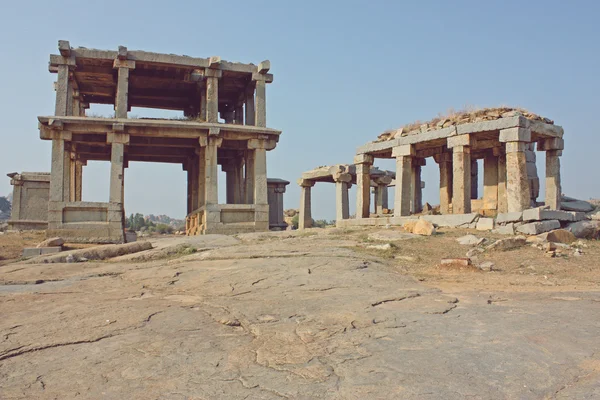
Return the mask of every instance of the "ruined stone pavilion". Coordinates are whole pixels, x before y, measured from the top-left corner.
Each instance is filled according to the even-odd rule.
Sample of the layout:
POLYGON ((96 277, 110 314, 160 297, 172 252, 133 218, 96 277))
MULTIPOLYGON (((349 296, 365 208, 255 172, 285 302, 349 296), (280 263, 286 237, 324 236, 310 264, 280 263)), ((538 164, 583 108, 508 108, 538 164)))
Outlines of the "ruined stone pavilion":
POLYGON ((188 235, 211 233, 232 233, 268 230, 269 223, 266 152, 275 148, 281 132, 266 126, 266 84, 273 81, 269 60, 257 65, 228 62, 217 57, 201 58, 129 50, 121 46, 116 50, 100 50, 71 47, 68 41, 59 41, 59 54, 50 56, 49 71, 57 74, 55 114, 38 118, 41 138, 52 141, 52 160, 48 214, 48 236, 60 236, 71 242, 124 242, 124 170, 131 161, 158 162, 181 164, 188 177, 186 230, 188 235), (81 196, 82 171, 88 160, 111 161, 109 202, 83 202, 81 196), (183 111, 185 118, 173 120, 141 118, 127 118, 132 106, 183 111), (114 105, 115 118, 101 118, 86 116, 86 110, 93 103, 114 105), (226 202, 218 202, 218 165, 226 174, 226 202))
POLYGON ((355 159, 357 190, 357 204, 356 219, 344 221, 345 225, 359 224, 363 225, 401 222, 401 218, 419 212, 421 189, 421 168, 430 157, 439 165, 440 214, 463 214, 476 213, 492 217, 500 213, 519 212, 536 205, 536 199, 539 193, 539 181, 535 167, 535 149, 545 152, 546 171, 545 184, 545 205, 554 210, 560 209, 561 190, 560 169, 560 157, 564 148, 563 129, 550 120, 522 110, 506 109, 484 109, 476 112, 436 120, 431 123, 385 132, 376 140, 358 148, 355 159), (396 159, 394 217, 384 222, 371 217, 370 190, 370 171, 376 158, 396 159), (478 159, 483 159, 483 175, 484 187, 482 200, 477 200, 477 171, 471 168, 478 159))

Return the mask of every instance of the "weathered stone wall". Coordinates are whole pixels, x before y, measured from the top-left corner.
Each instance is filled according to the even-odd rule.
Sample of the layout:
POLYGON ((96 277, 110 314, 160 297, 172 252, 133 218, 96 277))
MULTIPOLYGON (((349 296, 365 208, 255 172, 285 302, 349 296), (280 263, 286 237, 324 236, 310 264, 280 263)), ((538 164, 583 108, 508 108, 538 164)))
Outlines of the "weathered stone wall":
POLYGON ((21 230, 40 229, 42 230, 47 228, 48 214, 48 205, 50 186, 50 174, 41 172, 24 172, 20 174, 15 173, 7 175, 11 178, 11 183, 13 186, 13 200, 11 218, 9 221, 9 229, 21 230))

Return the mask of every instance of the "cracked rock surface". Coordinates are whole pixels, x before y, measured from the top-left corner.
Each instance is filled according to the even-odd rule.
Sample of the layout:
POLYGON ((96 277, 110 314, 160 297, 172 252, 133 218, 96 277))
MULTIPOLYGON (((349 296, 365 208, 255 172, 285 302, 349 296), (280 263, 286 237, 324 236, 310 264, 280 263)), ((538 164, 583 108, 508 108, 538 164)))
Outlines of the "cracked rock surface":
MULTIPOLYGON (((235 238, 211 234, 200 238, 170 238, 158 240, 153 250, 104 262, 29 265, 11 264, 0 267, 0 399, 369 399, 481 399, 600 398, 600 296, 592 286, 580 291, 511 291, 451 290, 414 279, 403 261, 361 250, 365 231, 322 230, 239 235, 235 238), (195 253, 180 255, 170 249, 184 242, 198 249, 195 253)), ((402 240, 430 247, 434 241, 456 241, 442 236, 402 240)))

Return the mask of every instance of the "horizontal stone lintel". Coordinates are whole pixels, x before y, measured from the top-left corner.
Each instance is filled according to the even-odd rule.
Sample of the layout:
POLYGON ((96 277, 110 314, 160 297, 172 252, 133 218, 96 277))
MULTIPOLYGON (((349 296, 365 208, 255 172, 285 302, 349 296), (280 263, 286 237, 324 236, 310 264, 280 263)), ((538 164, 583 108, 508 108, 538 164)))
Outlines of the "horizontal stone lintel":
POLYGON ((503 129, 514 128, 529 128, 531 132, 543 137, 553 137, 562 138, 564 132, 562 127, 538 121, 533 121, 521 116, 502 118, 495 120, 470 123, 439 129, 401 137, 391 140, 379 142, 371 142, 359 147, 356 154, 363 154, 381 152, 388 150, 400 145, 422 143, 426 142, 458 135, 471 134, 475 136, 481 132, 499 131, 503 129))

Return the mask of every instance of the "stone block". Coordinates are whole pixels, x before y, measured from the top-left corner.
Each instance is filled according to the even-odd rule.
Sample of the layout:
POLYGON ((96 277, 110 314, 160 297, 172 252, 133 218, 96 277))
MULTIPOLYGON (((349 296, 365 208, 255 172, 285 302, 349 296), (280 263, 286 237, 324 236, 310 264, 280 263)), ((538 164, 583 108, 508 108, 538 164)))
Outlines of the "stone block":
POLYGON ((498 251, 506 251, 511 250, 522 247, 526 244, 526 238, 523 236, 517 236, 504 239, 500 239, 495 242, 486 248, 487 250, 498 251))
POLYGON ((39 248, 54 247, 59 247, 65 244, 64 240, 60 237, 54 237, 45 240, 40 243, 35 247, 39 248))
POLYGON ((564 210, 568 211, 585 212, 589 212, 594 210, 594 207, 588 202, 580 200, 577 200, 573 201, 562 201, 561 204, 561 209, 564 210))
POLYGON ((492 231, 494 233, 506 235, 513 235, 515 232, 515 227, 514 223, 510 222, 512 223, 507 223, 506 225, 500 226, 492 231))
POLYGON ((511 128, 500 130, 499 141, 502 142, 531 142, 531 133, 530 129, 518 127, 511 128))
POLYGON ((593 239, 600 237, 600 221, 594 220, 589 221, 581 221, 572 223, 568 225, 567 229, 574 234, 574 236, 578 238, 593 239))
POLYGON ((547 220, 543 221, 528 223, 520 226, 516 228, 517 232, 529 235, 535 235, 557 229, 561 227, 559 220, 547 220))
POLYGON ((23 250, 22 257, 25 258, 29 258, 38 256, 42 255, 58 253, 62 250, 62 247, 58 246, 54 247, 32 248, 24 248, 23 250))
POLYGON ((550 210, 543 207, 539 207, 535 208, 529 209, 523 211, 523 221, 533 221, 552 220, 565 221, 570 222, 574 221, 574 216, 570 212, 555 210, 550 210))
POLYGON ((556 243, 561 243, 568 244, 572 243, 577 240, 577 239, 573 233, 567 230, 563 229, 559 229, 543 233, 537 236, 539 238, 545 241, 556 243))
MULTIPOLYGON (((580 212, 572 211, 570 212, 569 212, 573 217, 573 221, 578 222, 576 221, 581 221, 586 219, 586 215, 584 212, 580 212)), ((592 219, 597 219, 599 218, 594 218, 594 216, 592 216, 592 219)))
POLYGON ((476 229, 479 230, 490 230, 494 229, 494 219, 492 218, 479 218, 476 225, 476 229))
POLYGON ((522 221, 523 212, 509 212, 507 213, 499 213, 496 217, 496 223, 499 224, 504 224, 514 222, 518 222, 522 221))
POLYGON ((439 227, 466 227, 470 224, 476 221, 479 215, 478 213, 471 213, 469 214, 458 214, 436 215, 427 215, 420 217, 423 219, 430 222, 439 227))

